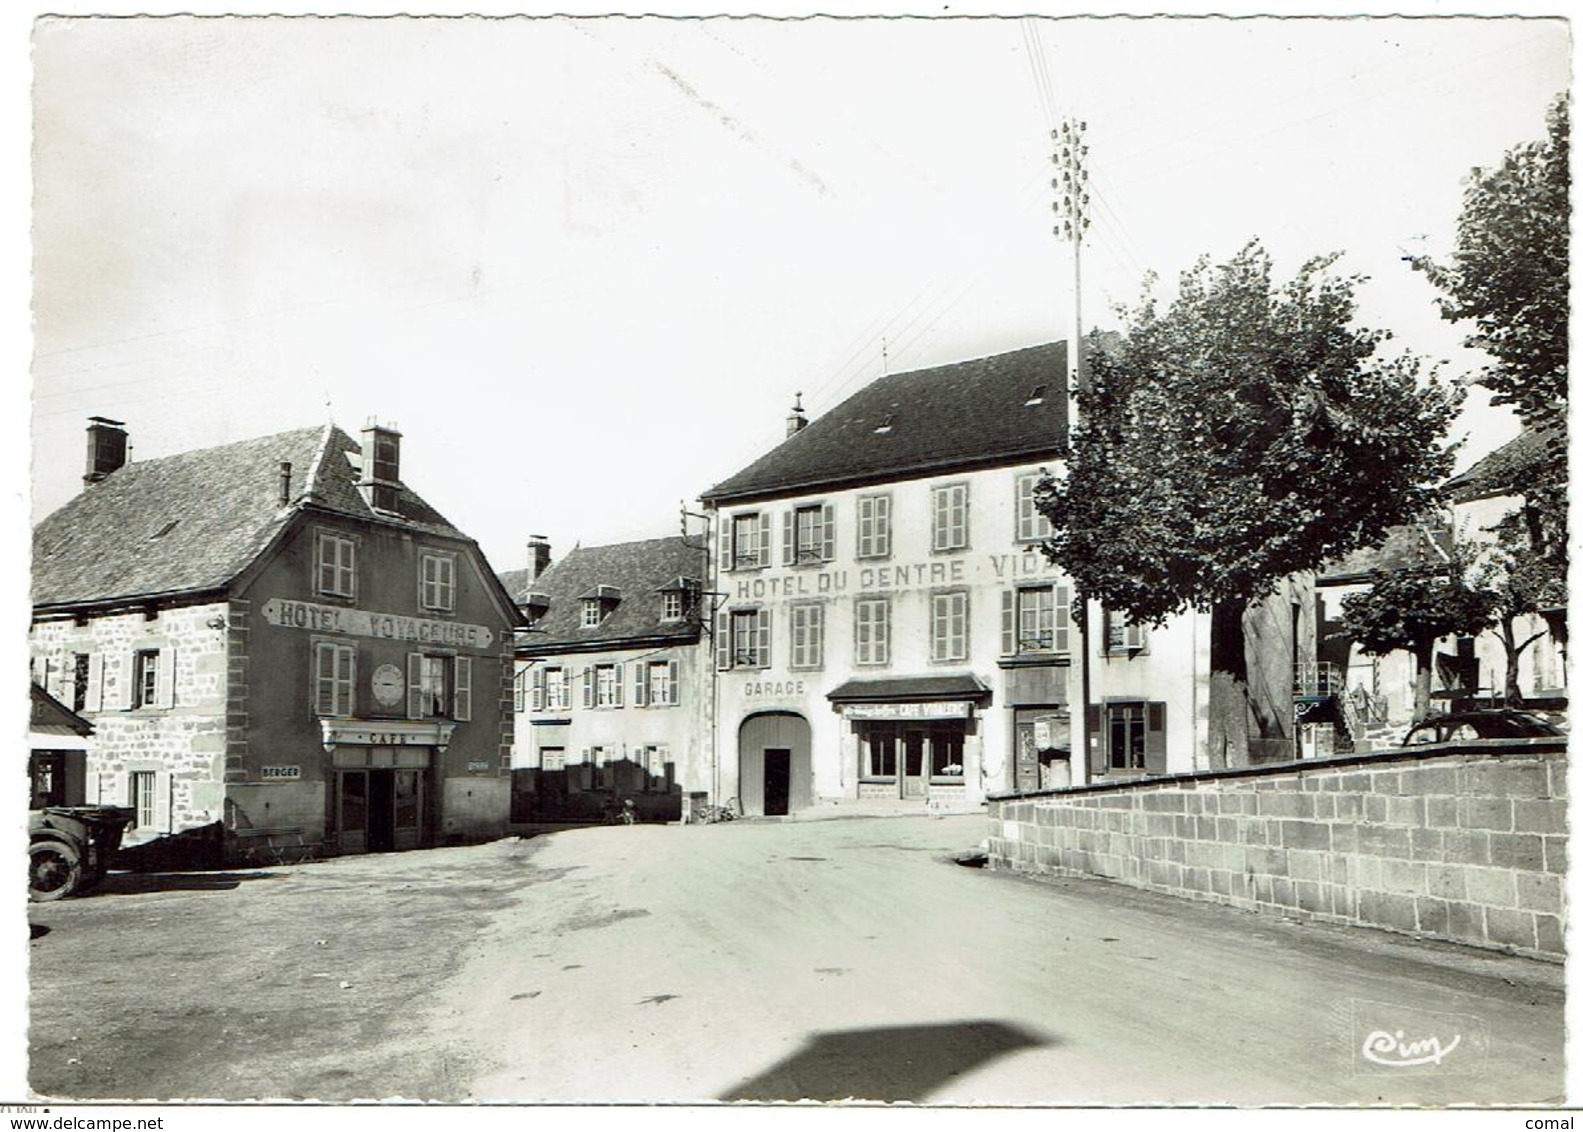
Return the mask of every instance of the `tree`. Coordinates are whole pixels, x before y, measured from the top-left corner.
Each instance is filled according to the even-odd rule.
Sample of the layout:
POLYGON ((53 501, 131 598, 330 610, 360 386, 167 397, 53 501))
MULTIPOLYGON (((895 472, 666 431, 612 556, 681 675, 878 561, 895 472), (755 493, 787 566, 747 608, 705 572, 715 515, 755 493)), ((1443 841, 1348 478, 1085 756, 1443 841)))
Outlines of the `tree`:
POLYGON ((1564 631, 1564 613, 1559 613, 1566 600, 1565 567, 1551 556, 1535 552, 1532 532, 1523 510, 1510 512, 1490 530, 1496 541, 1485 548, 1475 573, 1478 583, 1493 596, 1492 623, 1505 652, 1504 701, 1508 706, 1522 706, 1524 699, 1519 683, 1520 655, 1549 631, 1560 640, 1564 631), (1542 618, 1548 627, 1519 638, 1519 618, 1542 618))
POLYGON ((1280 738, 1290 726, 1290 710, 1249 700, 1245 616, 1284 580, 1381 538, 1387 528, 1423 512, 1430 496, 1426 486, 1450 470, 1450 453, 1440 445, 1461 396, 1409 356, 1381 361, 1375 356, 1387 333, 1351 327, 1357 278, 1330 275, 1335 255, 1312 259, 1286 284, 1274 285, 1270 256, 1255 240, 1223 266, 1202 259, 1181 277, 1178 297, 1163 311, 1148 286, 1137 308, 1120 311, 1125 330, 1111 347, 1094 351, 1079 396, 1079 418, 1065 479, 1044 484, 1039 504, 1056 531, 1044 549, 1072 578, 1079 592, 1138 623, 1157 624, 1190 608, 1211 613, 1211 760, 1217 765, 1239 765, 1248 759, 1249 737, 1280 738))
POLYGON ((1494 592, 1468 581, 1466 566, 1458 555, 1447 565, 1420 565, 1392 571, 1372 571, 1369 589, 1342 598, 1343 631, 1366 654, 1380 656, 1399 650, 1410 651, 1415 661, 1413 721, 1420 721, 1429 714, 1432 666, 1436 641, 1447 636, 1475 636, 1493 623, 1496 601, 1494 592))

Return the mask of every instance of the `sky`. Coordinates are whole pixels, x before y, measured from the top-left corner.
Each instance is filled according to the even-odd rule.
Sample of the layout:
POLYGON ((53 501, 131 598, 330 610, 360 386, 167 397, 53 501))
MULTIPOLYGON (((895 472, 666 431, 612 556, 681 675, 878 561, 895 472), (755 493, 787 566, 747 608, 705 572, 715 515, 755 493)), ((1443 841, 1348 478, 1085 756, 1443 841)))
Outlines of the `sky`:
MULTIPOLYGON (((1542 19, 328 19, 60 19, 32 28, 32 521, 80 491, 87 416, 126 421, 137 460, 332 420, 354 434, 373 419, 403 432, 403 478, 482 545, 496 570, 522 567, 529 534, 548 536, 554 550, 676 533, 681 507, 779 442, 794 397, 816 417, 875 377, 1067 337, 1073 321, 1071 248, 1053 236, 1051 129, 1068 116, 1086 121, 1094 219, 1081 255, 1085 326, 1115 325, 1114 305, 1135 301, 1148 271, 1169 282, 1201 255, 1223 260, 1257 236, 1287 273, 1313 254, 1344 252, 1336 270, 1366 275, 1359 318, 1459 375, 1478 367, 1403 254, 1448 252, 1467 171, 1544 134, 1544 108, 1571 81, 1568 25, 1542 19)), ((1516 432, 1474 392, 1463 464, 1516 432)))

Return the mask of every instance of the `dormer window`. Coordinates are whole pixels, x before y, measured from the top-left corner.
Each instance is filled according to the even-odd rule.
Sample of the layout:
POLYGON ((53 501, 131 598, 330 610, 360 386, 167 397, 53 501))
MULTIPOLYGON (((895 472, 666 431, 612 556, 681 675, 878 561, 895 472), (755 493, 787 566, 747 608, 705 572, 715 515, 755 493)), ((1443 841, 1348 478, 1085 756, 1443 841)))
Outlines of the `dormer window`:
POLYGON ((667 621, 676 621, 681 619, 683 615, 683 593, 678 590, 667 590, 661 594, 661 619, 667 621))
POLYGON ((621 596, 619 589, 612 586, 600 585, 581 596, 581 611, 580 624, 582 628, 593 628, 599 626, 610 614, 620 602, 621 596))
POLYGON ((875 434, 882 435, 887 434, 892 431, 894 423, 894 415, 887 415, 881 424, 875 427, 873 431, 875 434))
POLYGON ((604 618, 600 602, 594 598, 585 598, 582 602, 582 616, 581 625, 586 628, 598 626, 604 618))
POLYGON ((1025 406, 1030 407, 1042 404, 1045 398, 1047 386, 1043 384, 1039 384, 1034 387, 1025 402, 1025 406))
POLYGON ((538 592, 528 592, 523 598, 519 605, 527 620, 529 626, 535 625, 546 613, 550 605, 549 595, 538 592))
POLYGON ((696 580, 679 576, 659 589, 661 606, 660 614, 661 620, 666 622, 681 621, 691 613, 694 603, 695 596, 700 587, 696 580))

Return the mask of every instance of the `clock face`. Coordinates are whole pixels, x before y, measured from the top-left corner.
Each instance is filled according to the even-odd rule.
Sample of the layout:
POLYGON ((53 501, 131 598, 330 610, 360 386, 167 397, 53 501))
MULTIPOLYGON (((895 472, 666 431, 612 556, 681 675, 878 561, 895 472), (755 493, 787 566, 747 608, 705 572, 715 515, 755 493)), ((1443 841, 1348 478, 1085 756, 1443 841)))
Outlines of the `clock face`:
POLYGON ((380 705, 389 706, 396 704, 401 698, 403 687, 401 670, 392 664, 382 664, 375 669, 371 678, 373 694, 380 705))

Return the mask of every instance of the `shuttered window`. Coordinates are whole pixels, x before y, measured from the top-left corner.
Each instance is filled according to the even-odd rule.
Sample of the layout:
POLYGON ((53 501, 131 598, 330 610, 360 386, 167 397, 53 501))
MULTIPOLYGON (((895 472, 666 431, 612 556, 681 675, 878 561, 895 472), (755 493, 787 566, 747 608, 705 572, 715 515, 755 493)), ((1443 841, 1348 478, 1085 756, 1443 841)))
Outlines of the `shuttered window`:
POLYGON ((735 610, 721 616, 721 629, 724 639, 719 658, 721 668, 764 668, 770 665, 770 614, 768 610, 755 608, 735 610))
POLYGON ((463 721, 471 720, 471 658, 413 653, 408 655, 408 717, 416 719, 447 718, 463 721))
POLYGON ((1147 651, 1148 645, 1147 627, 1140 624, 1128 624, 1125 613, 1106 610, 1104 614, 1105 634, 1105 646, 1107 655, 1130 655, 1147 651))
POLYGON ((854 662, 859 665, 877 666, 889 664, 890 623, 889 614, 889 599, 884 597, 867 597, 857 599, 854 603, 854 662))
POLYGON ((857 500, 857 540, 856 557, 863 559, 890 557, 891 549, 890 521, 891 517, 891 498, 888 493, 860 496, 857 500))
POLYGON ((1034 653, 1067 654, 1070 646, 1070 591, 1068 586, 1045 585, 1023 587, 1002 592, 1001 655, 1020 655, 1034 653))
POLYGON ((726 529, 723 561, 728 569, 739 570, 767 567, 771 564, 770 531, 770 517, 768 513, 751 512, 732 516, 726 529))
POLYGON ((937 552, 967 548, 968 544, 968 485, 964 482, 933 487, 932 492, 932 549, 937 552))
POLYGON ((316 714, 322 717, 344 717, 354 715, 354 698, 356 650, 354 646, 330 642, 317 642, 314 646, 314 702, 316 714))
POLYGON ((1016 526, 1015 537, 1017 542, 1035 542, 1050 538, 1053 532, 1048 520, 1037 508, 1036 487, 1044 475, 1040 472, 1029 472, 1017 475, 1015 492, 1016 526))
POLYGON ((420 556, 420 603, 424 609, 439 612, 452 612, 455 606, 455 559, 453 555, 426 552, 420 556))
POLYGON ((1166 703, 1157 701, 1129 701, 1092 705, 1089 714, 1091 733, 1098 727, 1100 743, 1090 746, 1097 753, 1090 770, 1096 774, 1164 774, 1167 770, 1166 745, 1166 703))
POLYGON ((798 669, 817 669, 823 666, 823 651, 825 610, 823 604, 796 604, 790 608, 791 648, 790 668, 798 669))
POLYGON ((315 580, 315 591, 321 595, 351 598, 355 597, 355 543, 353 539, 337 534, 322 531, 317 534, 317 546, 315 580))
POLYGON ((834 558, 835 525, 833 505, 824 503, 799 506, 785 513, 783 524, 783 562, 787 565, 821 564, 834 558))
POLYGON ((968 595, 964 590, 931 594, 931 660, 939 662, 966 660, 968 652, 968 595))

